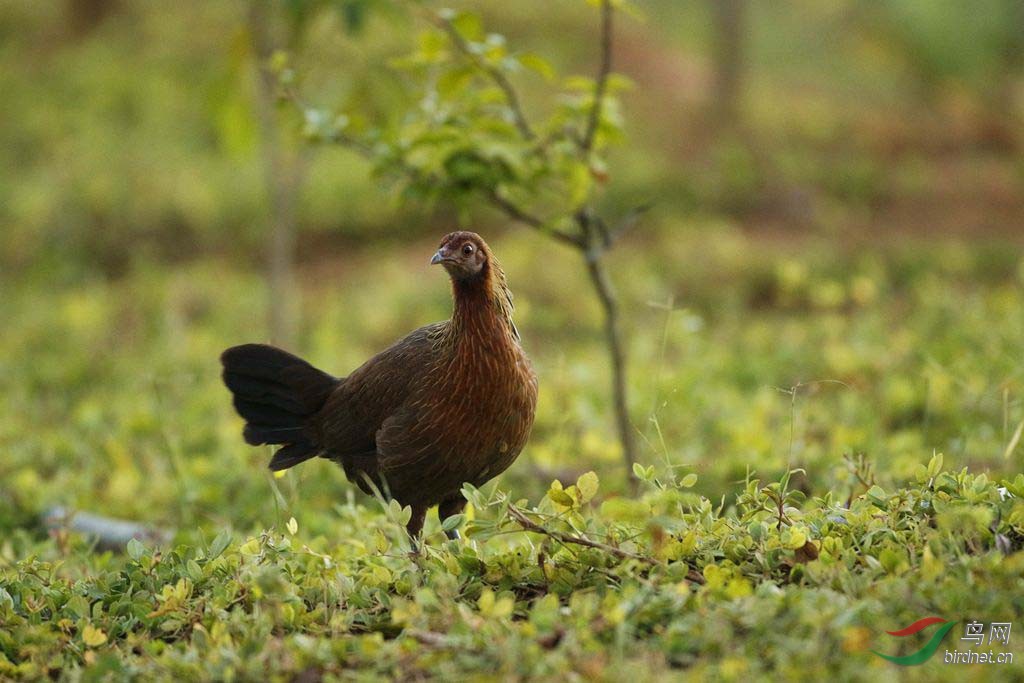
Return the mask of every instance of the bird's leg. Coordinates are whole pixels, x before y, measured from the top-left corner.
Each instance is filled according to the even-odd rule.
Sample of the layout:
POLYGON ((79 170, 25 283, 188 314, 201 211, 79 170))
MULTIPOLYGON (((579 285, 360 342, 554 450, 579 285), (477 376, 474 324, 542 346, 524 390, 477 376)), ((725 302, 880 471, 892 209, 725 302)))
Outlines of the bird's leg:
POLYGON ((407 526, 407 532, 409 536, 413 554, 419 554, 419 538, 425 521, 426 511, 426 507, 413 506, 411 509, 411 516, 407 526))
MULTIPOLYGON (((446 499, 439 504, 438 511, 438 519, 443 522, 447 518, 460 513, 464 510, 467 502, 460 493, 454 496, 446 499)), ((446 536, 452 540, 460 540, 460 535, 457 528, 445 532, 446 536)))

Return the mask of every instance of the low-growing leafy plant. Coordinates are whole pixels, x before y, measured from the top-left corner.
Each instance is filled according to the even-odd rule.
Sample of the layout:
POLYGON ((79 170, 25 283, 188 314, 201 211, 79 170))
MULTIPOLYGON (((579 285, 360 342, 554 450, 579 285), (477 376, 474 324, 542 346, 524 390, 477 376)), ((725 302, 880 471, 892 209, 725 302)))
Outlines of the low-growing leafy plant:
MULTIPOLYGON (((888 493, 876 486, 842 505, 830 494, 805 500, 787 491, 791 473, 765 485, 750 475, 733 506, 717 505, 693 492, 691 475, 643 477, 645 491, 640 499, 600 498, 597 476, 587 472, 569 487, 556 481, 538 505, 466 487, 471 509, 467 543, 449 542, 437 531, 419 556, 405 553, 401 518, 389 520, 368 537, 327 549, 321 540, 307 539, 293 518, 284 529, 235 540, 225 531, 206 543, 159 550, 133 541, 124 560, 100 555, 84 573, 53 557, 28 557, 0 569, 0 676, 29 678, 65 676, 86 668, 94 681, 106 675, 230 680, 306 677, 346 678, 360 672, 389 676, 464 676, 488 670, 501 677, 545 677, 572 670, 585 677, 613 678, 630 668, 652 677, 678 667, 694 675, 817 678, 840 671, 844 679, 872 680, 891 665, 866 651, 881 631, 925 613, 1018 622, 1024 611, 1022 584, 1024 529, 1024 474, 999 483, 964 470, 946 471, 937 455, 910 481, 888 493)), ((928 678, 952 678, 953 669, 930 668, 928 678)))

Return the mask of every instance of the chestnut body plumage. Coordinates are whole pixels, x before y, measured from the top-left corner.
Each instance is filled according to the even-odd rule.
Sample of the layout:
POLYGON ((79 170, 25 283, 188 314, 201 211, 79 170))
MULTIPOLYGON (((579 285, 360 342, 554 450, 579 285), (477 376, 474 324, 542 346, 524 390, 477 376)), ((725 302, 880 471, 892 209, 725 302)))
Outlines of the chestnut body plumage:
POLYGON ((415 537, 421 530, 427 508, 437 504, 441 520, 464 509, 465 502, 459 490, 466 481, 478 486, 506 470, 526 443, 533 421, 537 395, 537 378, 519 342, 519 335, 512 321, 512 300, 503 272, 484 241, 471 231, 448 234, 430 263, 442 263, 451 276, 454 304, 452 319, 419 328, 340 380, 320 371, 295 356, 271 346, 249 343, 223 352, 224 381, 234 395, 234 406, 247 422, 244 435, 249 444, 282 444, 269 465, 274 470, 285 469, 313 457, 324 456, 340 463, 349 479, 369 494, 376 490, 413 509, 408 531, 415 537))

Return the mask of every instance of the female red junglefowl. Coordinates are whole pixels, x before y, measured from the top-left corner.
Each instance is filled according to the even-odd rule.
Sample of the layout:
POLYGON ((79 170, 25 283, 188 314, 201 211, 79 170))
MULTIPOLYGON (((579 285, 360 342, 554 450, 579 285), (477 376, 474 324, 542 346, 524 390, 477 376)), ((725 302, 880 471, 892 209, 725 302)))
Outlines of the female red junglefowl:
POLYGON ((223 379, 233 395, 234 407, 245 420, 244 438, 248 444, 282 444, 270 462, 271 470, 283 470, 320 455, 340 463, 349 479, 369 494, 376 490, 413 510, 407 529, 413 539, 421 532, 427 508, 437 504, 441 520, 462 511, 466 502, 459 491, 465 481, 480 486, 509 467, 524 446, 533 423, 538 381, 522 348, 512 318, 513 304, 503 271, 483 239, 471 232, 455 232, 444 237, 430 264, 443 264, 452 279, 454 310, 451 319, 420 328, 372 358, 345 378, 332 377, 293 355, 271 346, 252 343, 231 348, 222 353, 223 379))

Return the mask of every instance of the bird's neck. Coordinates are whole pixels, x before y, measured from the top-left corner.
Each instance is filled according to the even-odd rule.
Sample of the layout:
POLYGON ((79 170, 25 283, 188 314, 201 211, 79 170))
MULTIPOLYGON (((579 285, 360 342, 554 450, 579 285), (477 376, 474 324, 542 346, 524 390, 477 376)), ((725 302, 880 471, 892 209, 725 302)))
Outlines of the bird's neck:
POLYGON ((453 280, 453 291, 454 307, 450 328, 454 336, 483 341, 517 341, 518 333, 512 321, 513 306, 511 293, 506 284, 503 272, 494 264, 488 263, 485 270, 478 277, 462 280, 453 280))

